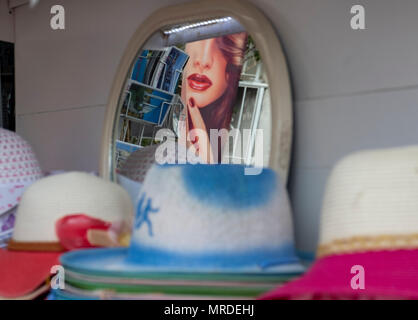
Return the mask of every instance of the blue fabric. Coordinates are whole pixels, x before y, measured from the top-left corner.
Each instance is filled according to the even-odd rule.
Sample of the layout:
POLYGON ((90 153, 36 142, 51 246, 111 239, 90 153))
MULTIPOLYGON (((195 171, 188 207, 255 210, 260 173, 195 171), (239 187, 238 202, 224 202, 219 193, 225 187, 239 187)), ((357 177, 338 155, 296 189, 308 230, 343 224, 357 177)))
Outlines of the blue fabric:
POLYGON ((211 269, 221 269, 225 268, 238 269, 247 267, 262 270, 284 264, 295 263, 299 261, 295 254, 294 246, 290 243, 274 248, 265 248, 261 247, 243 252, 190 253, 181 253, 141 246, 133 240, 128 250, 129 252, 126 261, 131 264, 137 264, 143 266, 153 267, 164 266, 170 268, 194 269, 198 270, 211 269))
POLYGON ((218 273, 246 273, 254 275, 285 274, 301 272, 303 268, 299 263, 299 259, 294 253, 293 245, 285 245, 276 249, 254 250, 245 253, 229 254, 181 254, 149 248, 142 248, 138 246, 134 248, 115 248, 83 249, 65 253, 60 257, 60 261, 63 266, 76 272, 95 275, 114 276, 140 276, 145 272, 169 272, 218 273))
POLYGON ((273 195, 277 197, 279 190, 276 184, 276 175, 274 171, 266 168, 258 175, 245 175, 244 172, 245 167, 241 165, 210 165, 198 164, 196 165, 186 165, 182 166, 182 175, 185 187, 191 196, 195 197, 209 205, 225 208, 242 209, 262 206, 269 201, 273 195))

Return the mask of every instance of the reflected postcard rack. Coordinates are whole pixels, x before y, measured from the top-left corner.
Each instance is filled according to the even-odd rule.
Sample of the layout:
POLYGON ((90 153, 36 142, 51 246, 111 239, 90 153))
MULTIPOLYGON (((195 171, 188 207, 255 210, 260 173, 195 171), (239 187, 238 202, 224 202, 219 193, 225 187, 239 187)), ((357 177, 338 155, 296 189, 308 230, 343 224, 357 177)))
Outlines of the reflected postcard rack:
POLYGON ((180 49, 176 47, 169 47, 163 50, 143 50, 141 54, 136 61, 131 74, 127 82, 121 113, 120 112, 119 138, 116 142, 116 152, 118 164, 132 152, 144 146, 155 144, 155 139, 156 129, 167 128, 170 124, 169 118, 172 112, 173 106, 182 103, 177 93, 182 71, 188 59, 188 55, 180 49))

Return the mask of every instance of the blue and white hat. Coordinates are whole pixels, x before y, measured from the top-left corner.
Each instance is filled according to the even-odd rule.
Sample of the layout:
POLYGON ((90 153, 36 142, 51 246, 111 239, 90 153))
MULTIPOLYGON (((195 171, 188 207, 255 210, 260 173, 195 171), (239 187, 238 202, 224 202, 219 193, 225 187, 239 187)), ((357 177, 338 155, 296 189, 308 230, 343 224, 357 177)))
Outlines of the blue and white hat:
POLYGON ((153 165, 146 177, 136 204, 136 215, 129 249, 95 249, 68 253, 61 257, 62 263, 67 267, 94 273, 132 273, 145 271, 202 272, 274 272, 298 272, 303 269, 299 264, 294 250, 292 217, 287 193, 279 177, 273 170, 264 168, 260 175, 244 175, 245 166, 235 165, 153 165))

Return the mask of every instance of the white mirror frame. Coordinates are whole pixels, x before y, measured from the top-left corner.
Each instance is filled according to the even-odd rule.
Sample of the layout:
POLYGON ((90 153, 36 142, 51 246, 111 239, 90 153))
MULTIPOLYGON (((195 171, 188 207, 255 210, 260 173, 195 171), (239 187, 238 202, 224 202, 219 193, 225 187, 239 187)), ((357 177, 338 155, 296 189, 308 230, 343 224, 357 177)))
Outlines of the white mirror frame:
POLYGON ((116 180, 115 169, 115 144, 117 133, 116 124, 119 119, 118 109, 121 103, 121 95, 127 76, 130 71, 139 51, 150 37, 160 29, 169 25, 180 24, 189 21, 203 20, 223 16, 230 16, 240 22, 252 37, 261 56, 262 61, 265 66, 270 90, 272 123, 271 128, 271 145, 269 163, 269 167, 275 169, 286 184, 290 162, 293 122, 291 90, 286 60, 279 40, 270 22, 258 8, 244 0, 199 0, 161 8, 149 16, 138 28, 130 40, 121 60, 110 92, 104 121, 99 169, 100 174, 104 179, 116 180))

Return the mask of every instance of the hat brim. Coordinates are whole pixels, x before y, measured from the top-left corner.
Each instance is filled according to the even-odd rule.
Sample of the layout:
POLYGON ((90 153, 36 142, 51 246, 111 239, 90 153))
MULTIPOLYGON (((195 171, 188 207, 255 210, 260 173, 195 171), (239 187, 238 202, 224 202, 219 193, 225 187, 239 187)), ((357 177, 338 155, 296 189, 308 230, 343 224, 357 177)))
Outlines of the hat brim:
POLYGON ((11 299, 29 295, 45 283, 51 274, 51 267, 59 264, 59 256, 63 253, 59 252, 37 252, 13 251, 0 249, 0 264, 1 268, 0 277, 0 297, 11 299))
POLYGON ((102 248, 98 249, 94 249, 78 250, 66 253, 60 259, 62 265, 66 268, 82 273, 93 275, 100 275, 112 277, 140 277, 149 272, 159 272, 172 273, 176 272, 180 273, 184 272, 205 273, 209 272, 214 273, 243 273, 259 275, 278 274, 299 274, 304 271, 304 267, 296 261, 290 261, 274 267, 263 269, 257 266, 252 267, 232 268, 200 268, 192 267, 188 268, 182 267, 168 267, 164 265, 149 265, 131 262, 128 259, 128 248, 102 248))
MULTIPOLYGON (((276 289, 260 297, 262 299, 398 299, 418 299, 418 250, 392 250, 328 256, 320 259, 311 267, 307 273, 300 278, 276 289), (360 275, 356 268, 352 273, 353 266, 362 266, 364 270, 364 289, 351 286, 353 278, 360 275)), ((354 284, 359 283, 354 280, 354 284)))

